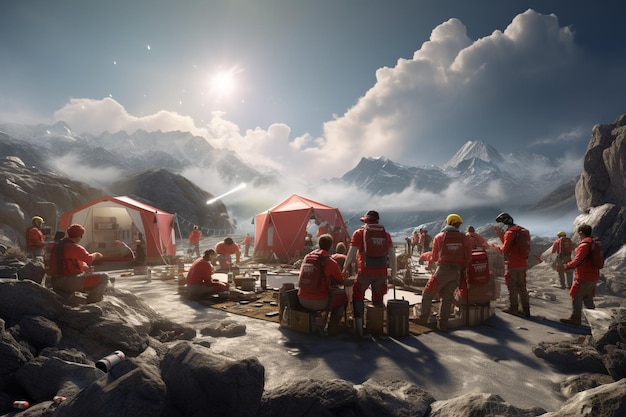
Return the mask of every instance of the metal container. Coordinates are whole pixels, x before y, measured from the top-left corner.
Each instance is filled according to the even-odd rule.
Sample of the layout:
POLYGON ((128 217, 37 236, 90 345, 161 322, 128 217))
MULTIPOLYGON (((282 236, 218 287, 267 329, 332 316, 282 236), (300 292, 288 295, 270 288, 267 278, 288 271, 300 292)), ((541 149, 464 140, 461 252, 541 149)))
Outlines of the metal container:
POLYGON ((387 324, 388 336, 396 338, 402 338, 408 336, 409 332, 409 302, 406 300, 394 300, 387 300, 387 324))

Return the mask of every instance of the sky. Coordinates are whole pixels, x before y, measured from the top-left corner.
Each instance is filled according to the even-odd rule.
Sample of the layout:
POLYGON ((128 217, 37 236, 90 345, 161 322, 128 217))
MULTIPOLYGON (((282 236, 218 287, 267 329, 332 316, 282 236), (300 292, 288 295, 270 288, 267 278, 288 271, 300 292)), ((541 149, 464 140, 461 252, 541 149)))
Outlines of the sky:
MULTIPOLYGON (((611 123, 626 110, 626 33, 623 29, 626 5, 615 1, 543 0, 415 0, 411 1, 335 0, 202 0, 120 0, 98 1, 70 0, 5 0, 0 3, 0 123, 46 124, 65 121, 78 133, 100 134, 105 131, 190 131, 219 148, 233 149, 247 163, 293 176, 324 179, 345 174, 363 157, 384 157, 409 166, 443 165, 468 140, 482 140, 502 153, 529 152, 548 156, 577 173, 582 169, 582 160, 594 124, 611 123)), ((215 195, 228 190, 226 185, 207 190, 215 195)), ((414 204, 415 194, 403 197, 407 204, 414 204)))

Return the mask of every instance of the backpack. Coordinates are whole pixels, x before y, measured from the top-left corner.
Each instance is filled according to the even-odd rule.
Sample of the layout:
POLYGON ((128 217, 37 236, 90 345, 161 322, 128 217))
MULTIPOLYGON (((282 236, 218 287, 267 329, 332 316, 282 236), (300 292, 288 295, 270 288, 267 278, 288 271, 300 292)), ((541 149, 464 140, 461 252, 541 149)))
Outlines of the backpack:
POLYGON ((44 270, 46 274, 50 277, 55 277, 63 275, 63 247, 67 241, 63 240, 57 242, 50 242, 46 244, 44 252, 44 270))
POLYGON ((461 264, 465 265, 465 235, 458 231, 446 231, 444 234, 441 250, 438 262, 445 264, 461 264))
POLYGON ((481 250, 472 250, 472 256, 470 265, 467 271, 467 282, 471 285, 478 286, 482 286, 488 284, 490 280, 489 261, 486 252, 481 250))
POLYGON ((588 256, 590 259, 593 267, 597 269, 602 269, 604 266, 604 262, 603 247, 601 241, 596 238, 594 238, 592 242, 584 242, 589 244, 590 248, 588 256))
POLYGON ((386 243, 387 241, 387 234, 384 226, 377 224, 365 224, 363 227, 363 237, 364 259, 366 267, 382 268, 387 266, 387 260, 388 248, 386 243))
POLYGON ((519 228, 516 235, 515 240, 515 245, 519 253, 523 258, 527 258, 530 254, 531 247, 531 243, 530 234, 528 230, 518 225, 519 228))
POLYGON ((322 282, 325 278, 324 271, 325 259, 326 257, 318 253, 308 253, 305 257, 301 266, 298 282, 298 287, 303 290, 309 292, 319 292, 322 286, 322 282))
POLYGON ((573 244, 572 240, 568 237, 561 237, 559 241, 559 246, 558 253, 564 255, 570 255, 572 252, 573 248, 573 244))

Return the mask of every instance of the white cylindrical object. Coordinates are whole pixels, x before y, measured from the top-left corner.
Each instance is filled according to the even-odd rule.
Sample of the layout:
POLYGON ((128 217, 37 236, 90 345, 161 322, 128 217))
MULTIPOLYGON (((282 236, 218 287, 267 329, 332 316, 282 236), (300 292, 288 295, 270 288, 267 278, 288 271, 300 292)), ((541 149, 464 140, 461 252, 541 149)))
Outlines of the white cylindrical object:
POLYGON ((119 363, 126 359, 125 355, 122 351, 118 350, 112 354, 105 357, 96 362, 96 367, 106 373, 119 363))

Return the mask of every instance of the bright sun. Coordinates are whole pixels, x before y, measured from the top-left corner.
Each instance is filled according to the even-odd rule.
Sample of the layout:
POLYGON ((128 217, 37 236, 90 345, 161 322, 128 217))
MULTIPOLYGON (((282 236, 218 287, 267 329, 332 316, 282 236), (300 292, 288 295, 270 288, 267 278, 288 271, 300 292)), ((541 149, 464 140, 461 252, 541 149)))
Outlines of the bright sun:
POLYGON ((213 75, 210 82, 211 86, 211 90, 216 94, 220 96, 227 96, 231 94, 236 89, 235 75, 233 71, 221 71, 213 75))

